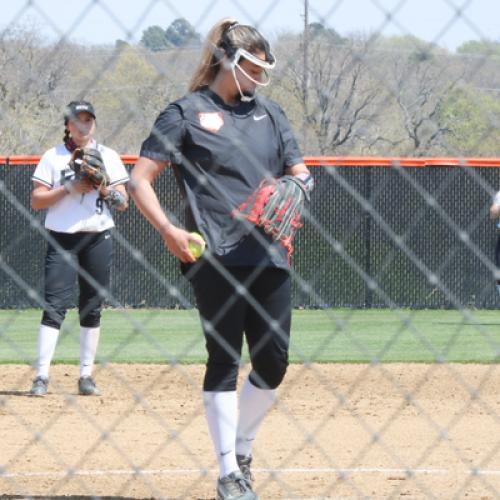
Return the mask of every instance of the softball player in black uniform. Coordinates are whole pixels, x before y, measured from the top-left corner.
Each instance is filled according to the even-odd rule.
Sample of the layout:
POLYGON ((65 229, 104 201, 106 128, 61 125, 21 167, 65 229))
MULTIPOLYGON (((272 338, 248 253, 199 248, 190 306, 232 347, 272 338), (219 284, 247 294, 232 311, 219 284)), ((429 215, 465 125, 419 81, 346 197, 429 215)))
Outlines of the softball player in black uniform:
POLYGON ((212 29, 200 64, 193 77, 189 94, 167 106, 158 116, 150 136, 143 142, 139 160, 132 173, 131 195, 144 215, 160 233, 171 253, 181 260, 183 270, 193 286, 205 336, 208 356, 203 388, 206 414, 220 469, 216 496, 221 499, 255 499, 250 471, 252 446, 259 426, 275 400, 277 390, 287 370, 291 311, 291 286, 287 250, 259 228, 243 223, 232 216, 232 210, 246 200, 265 178, 287 175, 301 176, 311 188, 310 177, 287 119, 279 105, 255 94, 256 85, 267 84, 265 72, 274 66, 274 59, 267 42, 257 30, 232 20, 223 20, 212 29), (167 218, 152 187, 153 180, 168 166, 172 166, 186 202, 186 230, 174 226, 167 218), (243 337, 246 335, 253 370, 242 387, 238 410, 236 387, 243 337), (193 231, 202 233, 208 250, 197 263, 188 247, 193 231))
MULTIPOLYGON (((500 230, 500 191, 495 194, 493 199, 492 204, 490 208, 490 215, 491 219, 495 220, 496 224, 497 230, 500 230)), ((500 271, 500 234, 498 235, 495 251, 495 262, 496 266, 500 271)), ((496 288, 500 296, 500 279, 496 279, 496 288)))
POLYGON ((64 118, 65 124, 64 143, 49 150, 43 155, 33 175, 34 187, 32 194, 32 206, 34 210, 48 209, 44 224, 50 235, 45 262, 45 306, 39 331, 36 375, 30 394, 44 396, 48 389, 50 363, 53 357, 60 329, 68 307, 72 302, 73 292, 77 276, 79 285, 80 347, 80 377, 78 383, 79 393, 83 395, 99 395, 98 390, 91 376, 100 332, 100 318, 103 296, 100 292, 108 287, 112 253, 112 243, 110 231, 114 224, 109 208, 126 209, 128 200, 125 185, 128 180, 128 174, 119 156, 115 151, 96 143, 93 137, 96 125, 94 108, 88 101, 72 101, 67 107, 64 118), (87 177, 75 178, 75 172, 68 167, 72 154, 77 147, 89 147, 99 151, 110 180, 109 187, 95 188, 87 177))

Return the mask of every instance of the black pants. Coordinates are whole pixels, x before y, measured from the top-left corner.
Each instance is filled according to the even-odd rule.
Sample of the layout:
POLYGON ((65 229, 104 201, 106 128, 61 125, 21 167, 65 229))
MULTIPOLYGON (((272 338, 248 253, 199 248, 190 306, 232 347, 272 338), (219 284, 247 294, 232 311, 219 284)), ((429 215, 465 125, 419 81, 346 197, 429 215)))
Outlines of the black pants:
POLYGON ((223 273, 206 262, 192 267, 190 280, 193 286, 205 336, 208 358, 204 382, 204 391, 231 391, 236 389, 238 372, 244 332, 247 340, 252 367, 250 378, 253 385, 265 389, 274 389, 280 384, 284 377, 288 364, 288 354, 291 320, 291 279, 288 271, 275 268, 266 268, 226 267, 223 273))
POLYGON ((49 241, 45 263, 45 300, 46 304, 41 324, 59 329, 65 317, 66 311, 72 304, 75 283, 78 276, 79 292, 79 309, 80 325, 86 327, 96 327, 100 325, 101 310, 105 292, 109 285, 112 254, 112 241, 109 230, 98 233, 74 233, 74 234, 50 232, 51 236, 59 245, 52 245, 49 241), (63 248, 63 252, 59 250, 58 246, 63 248))
MULTIPOLYGON (((495 251, 495 262, 497 269, 500 269, 500 234, 497 239, 497 241, 495 251)), ((500 284, 500 279, 497 279, 496 282, 499 286, 500 284)))

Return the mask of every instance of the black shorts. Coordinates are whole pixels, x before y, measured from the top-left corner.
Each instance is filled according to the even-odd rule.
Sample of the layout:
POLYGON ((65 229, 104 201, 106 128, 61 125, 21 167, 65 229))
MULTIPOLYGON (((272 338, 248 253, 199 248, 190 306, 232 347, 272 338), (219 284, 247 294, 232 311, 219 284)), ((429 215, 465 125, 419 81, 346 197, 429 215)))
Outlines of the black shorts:
POLYGON ((497 239, 497 241, 495 249, 495 263, 496 267, 500 269, 500 234, 497 239))

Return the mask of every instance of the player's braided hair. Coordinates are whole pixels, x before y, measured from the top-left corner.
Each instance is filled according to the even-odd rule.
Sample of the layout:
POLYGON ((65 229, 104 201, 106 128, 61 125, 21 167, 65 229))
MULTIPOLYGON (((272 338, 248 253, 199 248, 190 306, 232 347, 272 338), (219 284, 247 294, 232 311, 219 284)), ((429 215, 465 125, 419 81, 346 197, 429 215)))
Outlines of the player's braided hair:
POLYGON ((67 127, 65 127, 64 135, 63 140, 65 147, 69 150, 67 151, 73 152, 77 147, 77 145, 73 140, 69 131, 67 127))

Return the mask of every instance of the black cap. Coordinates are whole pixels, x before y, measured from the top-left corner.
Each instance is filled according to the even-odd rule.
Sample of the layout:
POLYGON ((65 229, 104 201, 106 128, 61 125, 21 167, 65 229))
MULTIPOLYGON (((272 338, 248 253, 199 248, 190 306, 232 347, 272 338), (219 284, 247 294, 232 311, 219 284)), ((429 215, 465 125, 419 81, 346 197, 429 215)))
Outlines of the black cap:
POLYGON ((90 102, 81 100, 79 101, 71 101, 67 106, 64 114, 65 124, 67 124, 68 120, 76 117, 78 113, 82 112, 86 112, 93 116, 95 120, 96 116, 95 111, 93 106, 90 102))

